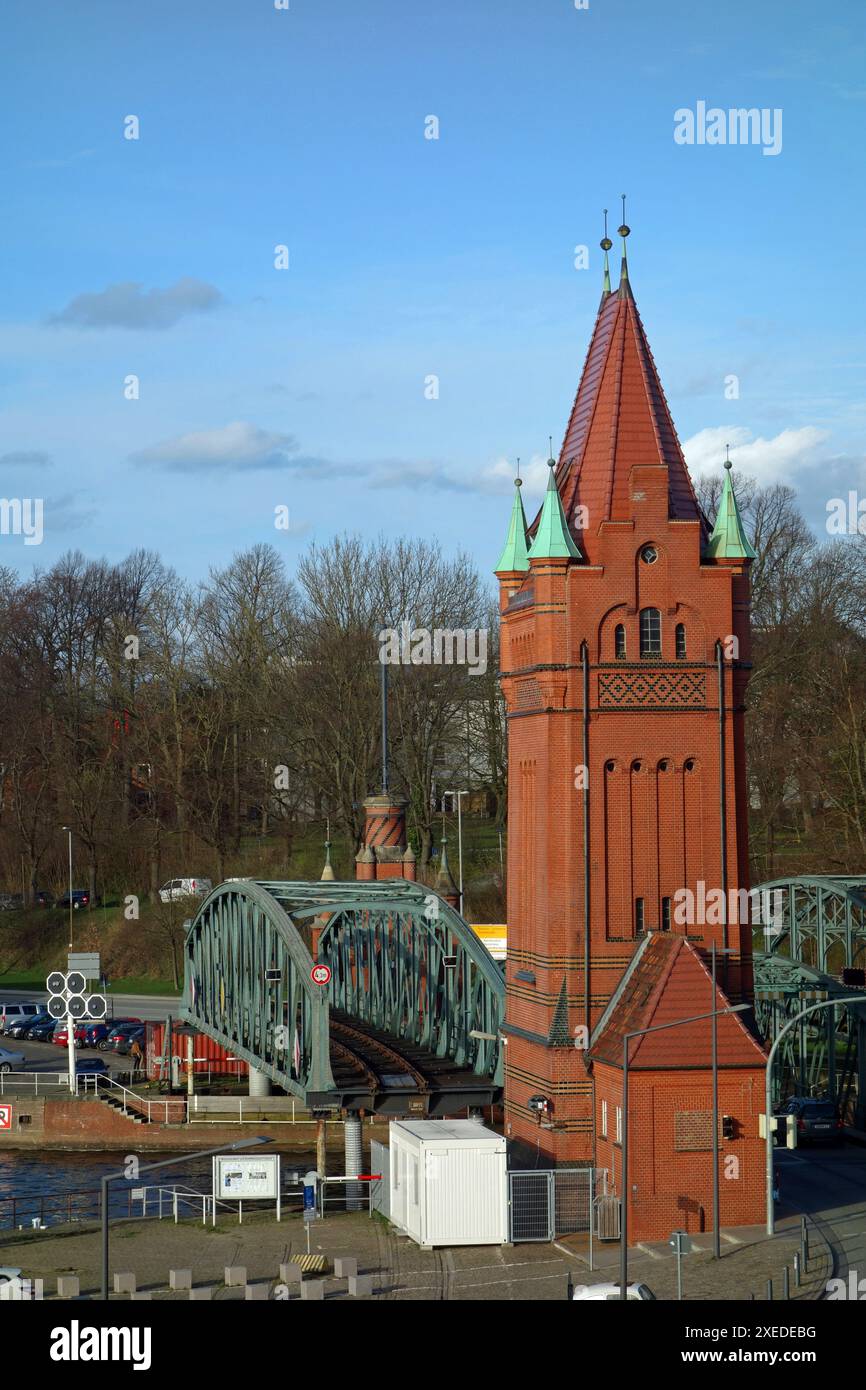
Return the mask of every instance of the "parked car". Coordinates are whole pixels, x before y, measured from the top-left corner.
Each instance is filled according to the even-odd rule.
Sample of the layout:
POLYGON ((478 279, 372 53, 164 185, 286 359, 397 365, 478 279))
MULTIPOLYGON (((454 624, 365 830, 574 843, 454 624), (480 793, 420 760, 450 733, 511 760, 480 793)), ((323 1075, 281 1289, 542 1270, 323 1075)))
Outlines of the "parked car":
MULTIPOLYGON (((103 898, 98 894, 94 896, 92 900, 89 890, 80 890, 72 890, 71 897, 71 903, 73 910, 90 907, 92 902, 92 906, 100 906, 103 898)), ((56 907, 67 910, 70 906, 70 893, 57 900, 56 907)))
POLYGON ((34 1015, 25 1014, 8 1024, 5 1031, 7 1036, 11 1038, 24 1039, 28 1038, 32 1028, 44 1022, 50 1022, 52 1030, 56 1021, 43 1009, 34 1015))
POLYGON ((42 908, 50 908, 54 906, 55 899, 53 894, 47 890, 35 890, 33 901, 35 907, 42 908))
POLYGON ((813 1097, 792 1097, 785 1106, 785 1113, 796 1116, 798 1144, 813 1142, 836 1143, 842 1138, 842 1121, 838 1118, 835 1105, 832 1101, 813 1097))
MULTIPOLYGON (((580 1285, 574 1288, 571 1294, 572 1301, 620 1301, 620 1285, 616 1283, 601 1283, 596 1285, 586 1286, 580 1285)), ((657 1301, 656 1297, 646 1284, 640 1283, 633 1283, 628 1285, 626 1291, 628 1301, 644 1300, 657 1301)))
POLYGON ((129 1035, 138 1032, 144 1033, 144 1026, 141 1020, 128 1019, 119 1023, 109 1031, 107 1039, 107 1049, 115 1049, 126 1040, 129 1035))
POLYGON ((159 890, 160 900, 165 903, 185 898, 206 896, 213 888, 212 880, 208 878, 196 877, 176 878, 167 881, 159 890))
POLYGON ((0 911, 14 911, 22 909, 24 904, 23 895, 15 893, 0 893, 0 911))
POLYGON ((126 1032, 120 1041, 117 1042, 114 1049, 119 1055, 128 1055, 135 1040, 143 1044, 146 1031, 143 1024, 139 1027, 135 1027, 126 1032))
POLYGON ((102 1058, 91 1058, 89 1059, 77 1059, 75 1065, 75 1074, 79 1077, 105 1075, 109 1073, 109 1069, 102 1058))
POLYGON ((0 1002, 0 1033, 5 1033, 12 1024, 26 1017, 33 1017, 42 1011, 42 1006, 35 1002, 24 1001, 20 1002, 0 1002))
POLYGON ((0 1048, 0 1073, 7 1073, 22 1066, 25 1061, 25 1057, 23 1053, 17 1052, 4 1048, 0 1048))
POLYGON ((127 1025, 135 1027, 139 1026, 140 1020, 123 1017, 88 1024, 85 1033, 85 1045, 104 1051, 111 1047, 110 1037, 120 1029, 127 1025))
POLYGON ((52 1017, 39 1015, 38 1019, 32 1020, 26 1034, 27 1038, 32 1041, 49 1042, 53 1040, 53 1036, 57 1026, 57 1021, 52 1017))

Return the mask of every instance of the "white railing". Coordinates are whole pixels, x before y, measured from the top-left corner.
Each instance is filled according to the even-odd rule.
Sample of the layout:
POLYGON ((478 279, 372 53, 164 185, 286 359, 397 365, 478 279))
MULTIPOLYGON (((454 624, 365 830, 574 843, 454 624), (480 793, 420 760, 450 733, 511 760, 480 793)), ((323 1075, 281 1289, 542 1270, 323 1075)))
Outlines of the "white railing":
MULTIPOLYGON (((238 1223, 242 1225, 243 1201, 229 1203, 219 1199, 211 1194, 176 1185, 154 1185, 133 1189, 133 1200, 141 1202, 140 1218, 162 1219, 172 1217, 176 1225, 182 1217, 181 1208, 188 1207, 197 1213, 200 1208, 202 1225, 206 1225, 208 1216, 215 1225, 217 1213, 227 1213, 237 1217, 238 1223), (156 1210, 149 1210, 150 1203, 156 1210)), ((296 1191, 281 1194, 281 1204, 285 1204, 287 1198, 296 1200, 300 1210, 303 1205, 303 1188, 296 1191)))
POLYGON ((154 1113, 162 1123, 186 1124, 188 1120, 188 1110, 187 1101, 180 1097, 170 1097, 160 1100, 152 1100, 125 1086, 106 1075, 84 1075, 77 1078, 76 1094, 92 1095, 100 1100, 100 1089, 119 1101, 124 1114, 132 1114, 147 1118, 148 1122, 154 1123, 154 1113), (182 1118, 176 1118, 179 1110, 182 1118), (169 1106, 173 1113, 170 1117, 169 1106))
POLYGON ((32 1094, 38 1095, 41 1083, 43 1093, 59 1087, 65 1087, 68 1091, 69 1081, 68 1071, 55 1073, 51 1072, 31 1072, 13 1071, 8 1073, 0 1073, 0 1095, 17 1093, 17 1088, 22 1084, 26 1087, 32 1086, 32 1094))

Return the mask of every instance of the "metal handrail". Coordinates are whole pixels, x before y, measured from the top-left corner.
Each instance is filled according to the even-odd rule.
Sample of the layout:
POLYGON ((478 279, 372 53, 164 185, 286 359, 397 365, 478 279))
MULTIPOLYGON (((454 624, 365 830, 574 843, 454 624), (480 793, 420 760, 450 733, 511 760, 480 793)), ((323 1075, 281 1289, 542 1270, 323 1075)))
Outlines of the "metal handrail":
POLYGON ((121 1093, 124 1114, 131 1112, 141 1115, 146 1112, 148 1122, 152 1122, 153 1107, 163 1107, 163 1122, 169 1124, 169 1105, 176 1110, 178 1106, 182 1107, 183 1123, 188 1123, 188 1102, 183 1097, 170 1097, 155 1101, 145 1097, 116 1081, 113 1077, 102 1075, 85 1075, 77 1079, 76 1094, 80 1094, 80 1082, 84 1083, 83 1089, 85 1094, 91 1089, 96 1096, 101 1085, 121 1093))
POLYGON ((54 1087, 61 1085, 68 1087, 69 1077, 67 1072, 36 1072, 12 1071, 8 1073, 0 1073, 0 1096, 12 1091, 12 1087, 17 1083, 33 1077, 34 1095, 39 1095, 39 1080, 43 1081, 45 1090, 47 1082, 54 1087))

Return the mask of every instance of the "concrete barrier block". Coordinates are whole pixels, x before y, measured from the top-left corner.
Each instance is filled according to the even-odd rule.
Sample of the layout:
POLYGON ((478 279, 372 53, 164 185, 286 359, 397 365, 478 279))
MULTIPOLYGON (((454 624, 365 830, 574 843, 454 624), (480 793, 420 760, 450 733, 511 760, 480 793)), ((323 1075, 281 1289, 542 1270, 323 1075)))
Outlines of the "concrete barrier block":
POLYGON ((297 1263, 291 1262, 286 1263, 281 1263, 279 1267, 280 1280, 287 1285, 294 1284, 300 1284, 303 1280, 303 1271, 297 1263))
POLYGON ((365 1296, 370 1296, 373 1292, 373 1283, 372 1276, 368 1275, 355 1275, 348 1278, 348 1291, 349 1295, 354 1297, 365 1296))
POLYGON ((245 1299, 248 1301, 260 1301, 268 1299, 269 1291, 269 1284, 263 1282, 254 1284, 246 1284, 245 1289, 245 1299))
POLYGON ((302 1300, 311 1301, 324 1301, 325 1284, 323 1280, 306 1280, 301 1283, 300 1290, 300 1295, 302 1300))
POLYGON ((64 1275, 57 1278, 57 1291, 58 1297, 65 1298, 78 1298, 80 1295, 80 1280, 78 1276, 64 1275))
POLYGON ((133 1291, 130 1295, 130 1301, 152 1301, 152 1293, 149 1291, 133 1291))
POLYGON ((224 1273, 224 1282, 227 1287, 242 1287, 246 1285, 247 1281, 247 1271, 245 1266, 226 1266, 224 1273))
POLYGON ((334 1259, 334 1269, 335 1277, 340 1278, 347 1278, 356 1276, 358 1272, 358 1263, 356 1257, 341 1256, 334 1259))
POLYGON ((192 1286, 192 1273, 191 1269, 171 1269, 169 1272, 169 1287, 173 1290, 189 1290, 192 1286))
POLYGON ((114 1274, 114 1293, 134 1293, 136 1290, 136 1276, 134 1272, 129 1271, 119 1272, 114 1274))
POLYGON ((189 1299, 192 1301, 211 1301, 213 1297, 213 1286, 199 1286, 189 1288, 189 1299))

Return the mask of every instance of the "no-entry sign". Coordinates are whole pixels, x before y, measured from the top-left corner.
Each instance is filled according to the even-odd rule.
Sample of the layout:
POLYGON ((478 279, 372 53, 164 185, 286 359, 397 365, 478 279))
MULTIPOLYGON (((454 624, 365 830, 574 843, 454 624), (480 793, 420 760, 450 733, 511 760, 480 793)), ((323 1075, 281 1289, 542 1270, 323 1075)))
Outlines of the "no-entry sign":
POLYGON ((12 1126, 12 1107, 8 1105, 0 1105, 0 1130, 9 1130, 12 1126))
POLYGON ((331 976, 331 969, 326 965, 320 964, 314 966, 311 971, 311 978, 313 982, 321 986, 325 986, 330 982, 331 976))

